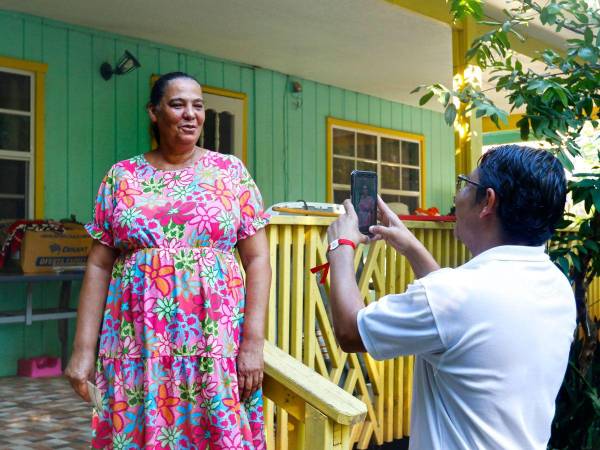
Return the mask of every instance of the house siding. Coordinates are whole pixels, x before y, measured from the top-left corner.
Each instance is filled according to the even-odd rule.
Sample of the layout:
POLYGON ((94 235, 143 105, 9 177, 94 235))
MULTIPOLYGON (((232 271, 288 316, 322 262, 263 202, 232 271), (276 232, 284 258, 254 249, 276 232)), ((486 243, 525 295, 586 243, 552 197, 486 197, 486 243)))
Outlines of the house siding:
MULTIPOLYGON (((181 70, 194 76, 203 84, 245 93, 248 99, 247 145, 247 165, 260 187, 267 205, 288 200, 326 201, 326 120, 328 116, 425 135, 427 206, 437 206, 446 213, 452 204, 454 169, 453 132, 444 123, 442 114, 386 100, 266 69, 253 67, 155 43, 71 25, 43 18, 0 10, 0 56, 37 61, 49 64, 46 79, 44 212, 47 218, 60 219, 74 214, 81 221, 89 220, 98 186, 107 169, 115 162, 148 150, 151 146, 145 105, 149 95, 151 75, 181 70), (143 66, 138 71, 106 81, 99 74, 99 66, 106 61, 113 64, 126 48, 137 56, 143 66), (292 80, 302 83, 301 106, 290 89, 292 80)), ((57 352, 56 322, 44 322, 25 327, 21 324, 0 326, 0 339, 15 345, 0 346, 0 375, 15 374, 17 357, 57 352)), ((0 292, 0 303, 3 310, 23 308, 25 286, 3 287, 0 292)), ((39 306, 55 304, 59 286, 34 287, 34 303, 39 306)))

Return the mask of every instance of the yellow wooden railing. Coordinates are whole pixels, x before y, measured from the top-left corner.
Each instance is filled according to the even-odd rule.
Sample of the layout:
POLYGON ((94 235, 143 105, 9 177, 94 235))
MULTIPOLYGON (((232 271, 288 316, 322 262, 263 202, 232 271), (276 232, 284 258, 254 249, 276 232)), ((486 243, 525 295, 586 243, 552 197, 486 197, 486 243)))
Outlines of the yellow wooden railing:
MULTIPOLYGON (((266 336, 269 341, 319 374, 363 401, 367 406, 366 420, 353 426, 349 439, 350 444, 357 444, 358 449, 366 449, 371 441, 382 444, 408 435, 412 381, 413 357, 404 357, 382 362, 376 361, 366 354, 345 354, 339 347, 335 339, 328 311, 329 284, 319 285, 316 277, 308 269, 325 262, 326 229, 333 219, 317 217, 274 216, 267 230, 273 274, 266 336)), ((402 292, 413 279, 413 273, 407 261, 382 242, 366 247, 361 245, 356 253, 355 266, 359 275, 358 284, 366 304, 388 293, 402 292)), ((453 223, 407 222, 407 225, 426 246, 443 266, 456 267, 468 259, 468 250, 453 238, 453 223)), ((289 442, 289 412, 268 402, 265 406, 265 419, 268 433, 272 434, 276 449, 287 449, 289 442)))
MULTIPOLYGON (((329 284, 320 285, 316 276, 310 273, 309 268, 325 262, 326 229, 333 219, 321 217, 274 216, 267 230, 273 272, 266 335, 267 340, 321 376, 364 402, 367 408, 365 421, 355 423, 349 431, 348 444, 364 450, 371 443, 381 444, 408 436, 410 424, 410 408, 412 389, 413 356, 404 357, 382 362, 375 361, 367 354, 345 354, 339 347, 334 336, 328 310, 329 284)), ((356 252, 355 265, 360 292, 367 304, 388 293, 403 292, 414 277, 408 262, 382 241, 370 246, 360 246, 356 252)), ((470 256, 468 250, 453 237, 453 222, 404 222, 429 250, 442 267, 455 267, 466 262, 470 256)), ((306 425, 298 422, 303 415, 281 405, 274 396, 275 404, 269 401, 265 402, 265 419, 270 447, 279 449, 302 448, 300 435, 306 435, 306 425)), ((590 288, 591 314, 600 319, 600 279, 596 279, 590 288)), ((306 396, 311 391, 309 384, 306 396)))
MULTIPOLYGON (((263 384, 264 395, 276 404, 278 408, 286 412, 287 423, 277 423, 278 435, 285 435, 285 439, 279 438, 284 441, 288 449, 332 449, 347 450, 351 448, 350 435, 352 426, 363 421, 367 412, 367 405, 289 355, 268 341, 265 344, 265 376, 263 384)), ((274 448, 273 427, 268 432, 267 444, 269 448, 274 448)))

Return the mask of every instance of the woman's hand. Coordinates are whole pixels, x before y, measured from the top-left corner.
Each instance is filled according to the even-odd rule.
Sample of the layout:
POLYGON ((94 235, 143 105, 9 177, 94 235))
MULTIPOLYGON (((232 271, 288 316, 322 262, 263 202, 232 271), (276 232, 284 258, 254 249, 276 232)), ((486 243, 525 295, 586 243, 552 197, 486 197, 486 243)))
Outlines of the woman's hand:
POLYGON ((416 238, 398 217, 378 195, 378 217, 380 225, 371 226, 370 231, 373 235, 371 241, 384 240, 401 254, 406 254, 418 241, 416 238))
POLYGON ((264 339, 259 342, 251 341, 242 341, 237 358, 237 368, 239 393, 241 401, 245 401, 253 394, 262 387, 264 364, 263 350, 264 346, 264 339))
POLYGON ((90 350, 91 351, 74 350, 66 369, 65 370, 65 374, 75 392, 85 401, 90 402, 90 395, 88 391, 87 381, 93 381, 95 361, 95 352, 90 350))
POLYGON ((346 199, 343 203, 346 211, 345 214, 341 214, 328 228, 327 233, 329 243, 336 239, 343 238, 352 240, 355 244, 368 242, 368 237, 360 232, 358 226, 358 217, 350 200, 346 199))

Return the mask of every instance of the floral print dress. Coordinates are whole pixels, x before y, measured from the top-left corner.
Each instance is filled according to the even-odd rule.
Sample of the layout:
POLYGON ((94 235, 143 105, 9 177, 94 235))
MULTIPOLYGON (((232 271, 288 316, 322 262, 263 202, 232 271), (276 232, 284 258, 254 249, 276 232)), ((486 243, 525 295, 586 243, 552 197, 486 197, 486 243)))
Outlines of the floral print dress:
POLYGON ((236 358, 243 328, 245 291, 241 271, 233 252, 237 242, 252 235, 268 223, 259 191, 243 164, 235 157, 208 151, 193 166, 179 170, 165 171, 152 167, 142 155, 117 163, 111 168, 100 186, 93 221, 85 227, 93 238, 120 251, 113 268, 102 324, 96 372, 96 383, 103 395, 102 408, 94 410, 92 447, 122 449, 242 449, 265 448, 261 391, 257 391, 247 402, 240 402, 237 381, 236 358))

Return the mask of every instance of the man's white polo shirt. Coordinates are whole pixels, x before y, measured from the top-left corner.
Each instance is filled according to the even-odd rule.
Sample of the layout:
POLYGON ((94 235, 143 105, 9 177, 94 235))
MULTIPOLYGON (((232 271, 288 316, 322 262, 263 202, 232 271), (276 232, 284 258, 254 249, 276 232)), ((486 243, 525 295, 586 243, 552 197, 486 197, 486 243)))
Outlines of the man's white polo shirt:
POLYGON ((402 355, 416 354, 410 438, 410 449, 428 450, 525 449, 546 450, 555 408, 555 399, 563 379, 576 323, 574 296, 569 282, 544 253, 544 247, 500 246, 486 251, 457 269, 441 269, 413 283, 404 294, 386 296, 360 311, 358 315, 358 328, 367 351, 376 359, 387 359, 402 355))

